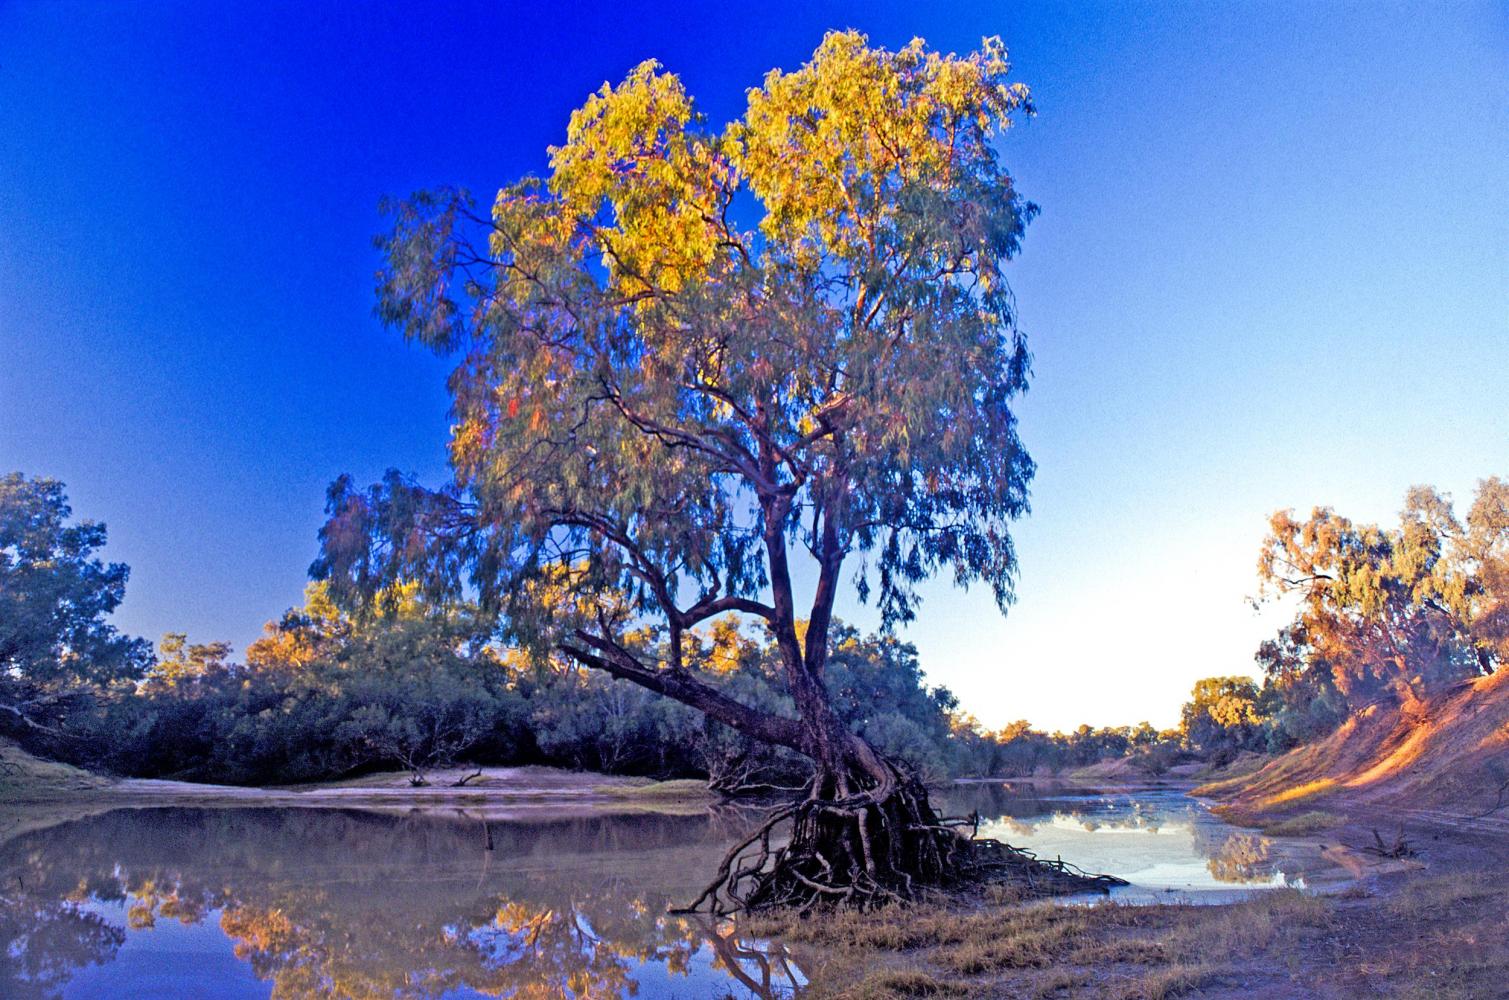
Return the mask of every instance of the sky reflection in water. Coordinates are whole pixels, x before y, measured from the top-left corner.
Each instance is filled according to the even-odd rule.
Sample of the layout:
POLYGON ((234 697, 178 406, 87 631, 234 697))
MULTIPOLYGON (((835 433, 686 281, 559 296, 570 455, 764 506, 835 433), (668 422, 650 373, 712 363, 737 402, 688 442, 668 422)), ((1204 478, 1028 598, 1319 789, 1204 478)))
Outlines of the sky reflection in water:
POLYGON ((946 799, 951 810, 965 815, 977 809, 982 818, 979 834, 1029 849, 1044 859, 1062 858, 1088 871, 1116 874, 1133 884, 1113 892, 1113 897, 1124 902, 1165 901, 1224 901, 1246 890, 1304 884, 1304 876, 1289 859, 1278 858, 1267 838, 1236 829, 1213 816, 1203 805, 1176 791, 1165 789, 1107 793, 1036 789, 1026 784, 1001 783, 964 786, 946 799))
MULTIPOLYGON (((395 815, 344 810, 121 809, 43 827, 44 816, 14 811, 0 845, 0 995, 10 998, 157 996, 233 998, 242 997, 464 998, 789 996, 803 982, 801 949, 741 939, 732 925, 666 915, 667 905, 695 897, 728 846, 757 814, 732 809, 686 815, 522 813, 488 819, 461 813, 395 815)), ((1129 900, 1285 884, 1265 841, 1219 823, 1197 804, 1174 793, 1052 795, 998 784, 964 787, 946 796, 950 811, 982 814, 981 833, 1132 880, 1129 900)))

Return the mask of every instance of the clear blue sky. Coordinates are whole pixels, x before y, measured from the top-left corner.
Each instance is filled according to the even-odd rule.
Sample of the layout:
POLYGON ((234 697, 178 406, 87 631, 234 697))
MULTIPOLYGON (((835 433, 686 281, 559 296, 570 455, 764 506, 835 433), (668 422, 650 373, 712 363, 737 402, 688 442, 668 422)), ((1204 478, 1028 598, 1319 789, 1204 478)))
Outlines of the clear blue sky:
POLYGON ((109 555, 134 567, 121 627, 150 637, 171 629, 243 644, 300 596, 328 481, 343 470, 368 481, 393 464, 433 483, 445 477, 445 366, 380 328, 370 316, 379 197, 454 182, 484 193, 543 164, 570 111, 591 90, 649 56, 680 73, 714 122, 733 116, 766 69, 799 64, 828 28, 858 27, 889 47, 920 34, 938 48, 968 50, 985 34, 1001 34, 1041 113, 1003 143, 1021 190, 1043 207, 1013 277, 1038 374, 1023 408, 1025 440, 1040 466, 1031 518, 1020 527, 1020 604, 1003 620, 985 595, 934 587, 911 637, 930 672, 987 723, 1170 722, 1196 676, 1249 671, 1255 641, 1274 626, 1245 607, 1267 512, 1327 502, 1364 519, 1390 518, 1409 483, 1432 482, 1465 500, 1478 476, 1509 473, 1509 25, 1503 4, 702 4, 73 3, 0 3, 0 467, 65 480, 78 514, 109 523, 109 555))

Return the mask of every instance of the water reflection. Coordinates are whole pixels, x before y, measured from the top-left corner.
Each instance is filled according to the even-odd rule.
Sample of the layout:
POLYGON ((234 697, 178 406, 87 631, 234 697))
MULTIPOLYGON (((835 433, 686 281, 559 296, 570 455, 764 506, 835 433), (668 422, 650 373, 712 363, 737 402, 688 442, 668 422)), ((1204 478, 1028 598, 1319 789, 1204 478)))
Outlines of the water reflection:
MULTIPOLYGON (((121 810, 16 837, 0 848, 0 877, 17 889, 3 898, 0 932, 11 944, 0 956, 0 996, 146 995, 146 984, 79 972, 114 958, 128 938, 145 943, 172 926, 213 925, 227 948, 262 982, 259 996, 381 998, 493 996, 528 998, 642 996, 789 996, 801 981, 796 961, 718 925, 666 915, 668 903, 691 897, 745 818, 645 815, 488 824, 462 816, 398 817, 334 810, 121 810)), ((176 946, 159 961, 210 968, 221 955, 188 953, 176 946)))
MULTIPOLYGON (((686 815, 553 815, 389 814, 337 809, 120 809, 42 827, 43 818, 20 816, 34 828, 0 833, 0 996, 22 998, 139 996, 407 998, 792 997, 819 957, 741 935, 734 924, 667 915, 667 905, 694 897, 728 845, 757 821, 758 813, 730 809, 686 815)), ((944 798, 953 813, 980 813, 980 833, 1134 881, 1123 897, 1283 883, 1283 865, 1265 839, 1234 831, 1177 793, 1098 794, 997 784, 962 787, 944 798)))
POLYGON ((1240 833, 1210 814, 1201 804, 1176 791, 1165 789, 1099 792, 1070 787, 1007 783, 961 785, 947 797, 947 806, 958 813, 978 812, 982 819, 979 833, 1030 849, 1042 857, 1062 857, 1086 869, 1113 873, 1134 883, 1112 894, 1125 902, 1146 901, 1177 891, 1189 898, 1213 901, 1229 898, 1233 890, 1304 883, 1305 871, 1295 858, 1280 858, 1265 838, 1240 833))
POLYGON ((1270 842, 1267 838, 1251 834, 1237 833, 1229 836, 1219 849, 1207 862, 1207 868, 1211 875, 1219 881, 1240 884, 1268 883, 1273 880, 1275 865, 1271 857, 1270 842))
POLYGON ((0 897, 0 939, 8 943, 0 952, 0 992, 17 1000, 55 997, 79 968, 112 960, 124 942, 126 931, 109 923, 102 915, 84 910, 77 901, 35 893, 20 885, 0 897))

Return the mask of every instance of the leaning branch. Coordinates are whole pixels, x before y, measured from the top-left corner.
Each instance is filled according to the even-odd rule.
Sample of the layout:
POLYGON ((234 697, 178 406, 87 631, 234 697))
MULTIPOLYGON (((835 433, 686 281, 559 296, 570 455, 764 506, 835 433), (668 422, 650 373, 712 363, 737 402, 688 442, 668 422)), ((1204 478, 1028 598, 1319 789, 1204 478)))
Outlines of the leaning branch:
POLYGON ((798 721, 755 709, 733 699, 684 671, 649 668, 630 657, 611 641, 579 629, 576 633, 577 642, 563 642, 559 647, 563 653, 583 665, 634 683, 699 710, 709 717, 760 740, 782 746, 808 756, 810 749, 802 727, 798 721))
POLYGON ((61 730, 38 722, 29 714, 28 709, 34 709, 50 707, 56 703, 56 699, 46 698, 28 700, 13 704, 0 701, 0 711, 6 711, 18 718, 22 723, 31 729, 57 736, 66 736, 61 730))
POLYGON ((684 627, 690 627, 708 619, 727 612, 737 612, 759 617, 769 621, 773 621, 776 613, 773 607, 754 600, 735 596, 726 596, 718 598, 701 600, 687 609, 675 612, 684 627))

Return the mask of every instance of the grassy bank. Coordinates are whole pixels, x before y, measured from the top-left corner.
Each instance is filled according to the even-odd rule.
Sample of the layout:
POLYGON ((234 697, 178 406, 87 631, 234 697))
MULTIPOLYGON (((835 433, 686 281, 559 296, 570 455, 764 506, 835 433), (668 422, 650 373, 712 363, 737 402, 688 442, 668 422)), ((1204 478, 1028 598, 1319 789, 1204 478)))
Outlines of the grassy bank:
POLYGON ((114 784, 113 780, 63 763, 41 759, 23 750, 12 741, 0 739, 0 802, 34 801, 43 802, 72 798, 110 787, 114 784))

